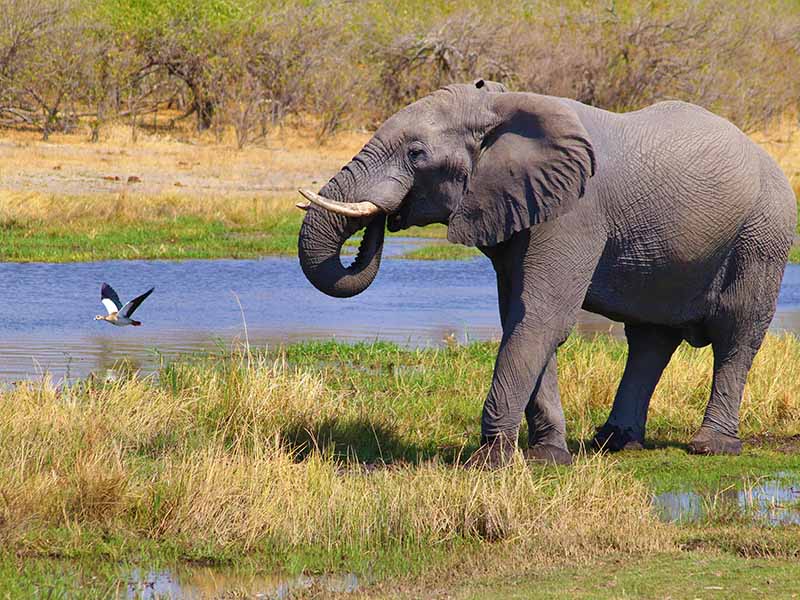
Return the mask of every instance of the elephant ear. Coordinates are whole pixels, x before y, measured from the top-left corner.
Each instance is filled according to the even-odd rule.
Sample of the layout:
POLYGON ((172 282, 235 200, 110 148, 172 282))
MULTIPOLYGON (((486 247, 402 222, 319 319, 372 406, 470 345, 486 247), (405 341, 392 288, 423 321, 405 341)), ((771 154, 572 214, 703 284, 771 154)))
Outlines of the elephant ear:
POLYGON ((566 103, 556 98, 526 93, 492 93, 491 112, 497 117, 483 137, 478 158, 474 166, 470 182, 460 203, 451 214, 448 225, 448 240, 469 246, 492 246, 507 240, 515 233, 556 217, 572 209, 584 193, 587 181, 595 172, 595 158, 589 136, 576 114, 566 103))

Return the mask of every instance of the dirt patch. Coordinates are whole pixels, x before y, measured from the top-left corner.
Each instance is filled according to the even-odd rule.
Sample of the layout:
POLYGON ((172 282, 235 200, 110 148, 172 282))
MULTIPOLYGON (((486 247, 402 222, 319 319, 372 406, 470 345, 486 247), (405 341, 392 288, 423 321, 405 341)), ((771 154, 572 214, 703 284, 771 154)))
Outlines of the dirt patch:
POLYGON ((800 454, 800 434, 791 436, 779 436, 768 433, 764 433, 753 436, 745 440, 746 444, 758 447, 769 449, 786 454, 800 454))
POLYGON ((268 144, 238 151, 224 145, 204 143, 189 143, 167 138, 155 138, 132 144, 117 139, 95 144, 71 141, 56 143, 15 139, 0 139, 0 188, 16 192, 33 191, 58 195, 83 195, 134 192, 138 194, 157 195, 181 190, 181 194, 202 195, 248 196, 279 192, 292 192, 303 186, 319 187, 353 156, 368 138, 367 134, 345 137, 338 143, 321 147, 311 141, 273 140, 268 144))

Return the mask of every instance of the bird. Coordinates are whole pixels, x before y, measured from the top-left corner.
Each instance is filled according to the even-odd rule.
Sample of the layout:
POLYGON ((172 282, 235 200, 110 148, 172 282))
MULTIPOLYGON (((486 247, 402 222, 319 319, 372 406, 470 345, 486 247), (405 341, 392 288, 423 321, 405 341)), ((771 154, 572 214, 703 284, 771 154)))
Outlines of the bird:
POLYGON ((141 322, 131 318, 131 316, 148 296, 154 291, 154 287, 131 300, 124 305, 122 305, 116 292, 108 283, 103 283, 101 287, 101 301, 108 312, 108 315, 97 315, 94 320, 102 320, 116 326, 141 326, 141 322))

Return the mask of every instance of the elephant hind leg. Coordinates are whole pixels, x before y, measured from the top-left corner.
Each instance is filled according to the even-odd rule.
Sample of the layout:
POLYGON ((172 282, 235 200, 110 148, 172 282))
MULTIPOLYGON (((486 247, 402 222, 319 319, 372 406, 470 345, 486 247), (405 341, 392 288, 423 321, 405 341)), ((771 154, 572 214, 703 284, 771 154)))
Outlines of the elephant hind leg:
POLYGON ((637 324, 627 323, 625 329, 629 351, 624 373, 615 397, 611 412, 605 424, 598 429, 592 443, 595 448, 613 451, 643 448, 647 415, 650 400, 663 371, 683 337, 680 330, 659 325, 637 324))
POLYGON ((738 436, 739 420, 739 410, 747 377, 755 355, 767 328, 763 332, 759 335, 753 333, 751 337, 744 337, 740 340, 712 342, 714 354, 713 380, 711 395, 701 426, 689 444, 689 451, 698 454, 741 454, 742 444, 738 436))
POLYGON ((706 328, 710 336, 714 355, 712 390, 702 425, 688 446, 690 451, 701 454, 739 454, 742 446, 739 436, 739 410, 747 377, 754 358, 760 348, 774 313, 783 271, 783 263, 754 261, 750 263, 736 263, 721 294, 718 310, 708 322, 706 328))

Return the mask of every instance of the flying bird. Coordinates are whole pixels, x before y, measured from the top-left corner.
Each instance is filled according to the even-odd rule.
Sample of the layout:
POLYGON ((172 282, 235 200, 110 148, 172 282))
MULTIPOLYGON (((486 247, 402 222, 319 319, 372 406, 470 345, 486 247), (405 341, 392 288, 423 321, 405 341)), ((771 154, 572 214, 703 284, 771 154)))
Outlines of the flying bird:
POLYGON ((140 326, 142 323, 131 318, 132 315, 146 298, 153 292, 155 288, 151 289, 123 305, 114 289, 108 283, 103 283, 101 287, 101 301, 109 315, 97 315, 94 320, 103 320, 115 326, 128 326, 126 325, 140 326))

